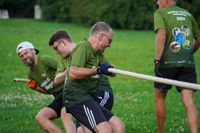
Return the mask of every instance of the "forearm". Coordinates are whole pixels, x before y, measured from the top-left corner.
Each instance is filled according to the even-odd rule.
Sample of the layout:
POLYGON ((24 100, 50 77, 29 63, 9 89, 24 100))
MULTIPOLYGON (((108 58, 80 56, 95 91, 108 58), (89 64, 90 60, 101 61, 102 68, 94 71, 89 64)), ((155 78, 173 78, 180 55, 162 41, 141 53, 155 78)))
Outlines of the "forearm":
POLYGON ((70 79, 79 79, 84 78, 97 74, 97 73, 96 69, 84 68, 83 67, 71 66, 69 70, 69 75, 70 79))
POLYGON ((44 94, 47 94, 47 92, 43 89, 42 88, 37 86, 36 88, 31 88, 31 89, 44 94))
POLYGON ((192 49, 192 53, 194 53, 199 49, 200 45, 200 37, 199 35, 196 39, 195 43, 192 49))
POLYGON ((56 84, 60 84, 64 83, 65 77, 67 73, 67 70, 64 71, 64 72, 57 74, 54 80, 55 85, 56 84))
POLYGON ((166 30, 164 29, 160 29, 157 31, 156 40, 156 44, 155 48, 156 46, 155 54, 155 58, 156 60, 160 60, 162 56, 164 50, 166 39, 166 30))

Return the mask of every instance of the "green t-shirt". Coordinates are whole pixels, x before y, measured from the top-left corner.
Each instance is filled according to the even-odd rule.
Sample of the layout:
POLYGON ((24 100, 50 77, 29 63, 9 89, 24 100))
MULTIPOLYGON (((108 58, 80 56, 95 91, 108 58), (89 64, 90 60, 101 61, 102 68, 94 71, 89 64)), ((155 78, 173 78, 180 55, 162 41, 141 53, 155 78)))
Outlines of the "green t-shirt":
POLYGON ((55 76, 57 69, 58 63, 55 59, 50 56, 46 56, 46 55, 44 56, 38 56, 37 66, 33 69, 30 69, 28 74, 28 78, 36 81, 39 87, 43 88, 48 94, 52 94, 55 98, 56 99, 60 98, 62 95, 62 93, 63 85, 55 85, 53 81, 54 81, 55 76))
MULTIPOLYGON (((70 55, 66 57, 61 59, 59 63, 58 68, 56 74, 64 72, 66 69, 68 72, 69 67, 70 57, 70 55)), ((65 84, 67 80, 67 75, 65 78, 65 83, 63 84, 65 84)))
MULTIPOLYGON (((100 86, 98 87, 98 91, 105 91, 106 88, 106 91, 108 91, 112 93, 112 89, 110 85, 108 77, 105 75, 100 75, 100 86), (105 87, 101 87, 104 86, 109 86, 105 88, 105 87)), ((69 66, 69 56, 65 58, 63 58, 61 59, 58 66, 57 70, 57 74, 66 71, 64 70, 68 70, 69 66)), ((104 59, 103 55, 100 59, 100 63, 109 63, 104 59)))
MULTIPOLYGON (((100 83, 100 75, 97 74, 97 75, 90 76, 86 78, 72 80, 66 75, 64 91, 63 90, 64 96, 64 104, 68 107, 70 107, 81 102, 92 98, 91 93, 92 93, 96 92, 98 87, 100 83)), ((86 40, 78 45, 77 46, 72 52, 70 56, 70 66, 77 66, 87 68, 94 68, 94 69, 99 65, 100 61, 103 57, 103 54, 102 54, 98 52, 94 49, 92 47, 86 40)))
POLYGON ((166 29, 166 41, 163 54, 161 58, 161 66, 162 68, 183 67, 194 67, 195 65, 194 59, 192 53, 192 48, 194 44, 194 38, 200 35, 200 32, 198 26, 193 17, 188 11, 177 6, 170 6, 165 8, 159 9, 155 12, 154 17, 154 31, 156 31, 159 29, 166 29))
POLYGON ((69 64, 69 57, 65 57, 67 58, 61 58, 59 62, 58 68, 57 69, 57 73, 56 71, 57 75, 59 73, 65 72, 63 71, 68 70, 69 64))

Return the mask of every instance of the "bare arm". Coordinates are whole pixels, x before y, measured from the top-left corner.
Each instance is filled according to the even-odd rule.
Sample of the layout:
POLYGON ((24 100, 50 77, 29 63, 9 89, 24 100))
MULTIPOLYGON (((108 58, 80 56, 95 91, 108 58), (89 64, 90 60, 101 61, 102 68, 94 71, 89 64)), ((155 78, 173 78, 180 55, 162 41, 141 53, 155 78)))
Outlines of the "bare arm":
POLYGON ((48 93, 43 89, 42 88, 37 86, 36 88, 30 88, 41 93, 46 94, 48 93))
POLYGON ((193 45, 192 53, 195 53, 198 49, 200 46, 200 37, 199 35, 196 39, 194 46, 193 45))
POLYGON ((69 75, 70 79, 78 79, 85 78, 89 76, 91 76, 97 74, 97 73, 96 69, 85 68, 76 66, 71 66, 69 70, 69 75))
POLYGON ((67 73, 67 70, 63 71, 65 72, 59 73, 58 73, 54 79, 54 83, 56 84, 60 84, 64 83, 65 77, 67 73))
POLYGON ((156 39, 156 45, 155 43, 156 47, 155 45, 156 49, 155 54, 155 58, 156 60, 160 60, 162 56, 164 50, 166 39, 166 30, 164 29, 159 29, 157 30, 156 39))

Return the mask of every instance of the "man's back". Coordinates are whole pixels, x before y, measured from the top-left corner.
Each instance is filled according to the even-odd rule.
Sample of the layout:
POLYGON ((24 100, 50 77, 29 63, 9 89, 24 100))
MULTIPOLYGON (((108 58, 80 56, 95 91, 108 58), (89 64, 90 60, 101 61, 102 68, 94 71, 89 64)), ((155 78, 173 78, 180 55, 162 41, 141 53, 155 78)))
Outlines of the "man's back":
POLYGON ((161 61, 161 67, 169 67, 194 67, 195 62, 194 61, 192 53, 192 46, 194 43, 194 37, 198 36, 200 32, 199 31, 198 27, 194 19, 190 13, 184 9, 174 5, 175 6, 170 6, 157 10, 154 15, 155 22, 155 26, 154 30, 156 31, 159 29, 166 29, 166 41, 164 50, 163 55, 161 61))

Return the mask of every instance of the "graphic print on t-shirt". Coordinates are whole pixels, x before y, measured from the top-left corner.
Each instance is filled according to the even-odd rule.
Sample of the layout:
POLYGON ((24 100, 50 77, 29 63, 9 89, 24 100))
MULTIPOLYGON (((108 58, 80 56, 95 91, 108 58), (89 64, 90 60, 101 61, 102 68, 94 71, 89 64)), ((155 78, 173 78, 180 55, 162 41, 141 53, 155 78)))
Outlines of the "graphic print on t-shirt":
POLYGON ((179 52, 181 48, 187 49, 191 49, 192 48, 192 44, 188 39, 187 41, 187 37, 190 35, 190 28, 188 26, 184 25, 182 25, 181 28, 175 27, 172 31, 172 35, 173 33, 174 40, 170 45, 170 50, 174 53, 175 53, 179 52))

